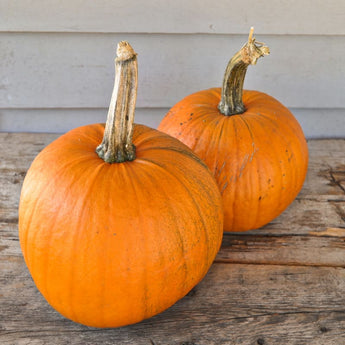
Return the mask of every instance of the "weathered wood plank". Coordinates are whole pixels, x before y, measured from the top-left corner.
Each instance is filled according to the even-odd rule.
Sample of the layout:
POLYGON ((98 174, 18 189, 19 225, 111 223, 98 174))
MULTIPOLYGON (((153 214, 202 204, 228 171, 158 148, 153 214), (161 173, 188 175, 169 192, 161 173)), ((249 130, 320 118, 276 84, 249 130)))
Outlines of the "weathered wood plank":
POLYGON ((96 343, 113 344, 204 344, 288 344, 341 344, 345 339, 345 313, 344 306, 345 270, 337 268, 293 267, 257 265, 242 265, 214 264, 205 279, 184 298, 162 314, 138 324, 118 329, 98 330, 78 325, 63 318, 46 303, 34 286, 25 268, 21 258, 13 258, 4 263, 5 258, 1 258, 0 265, 13 269, 5 271, 0 286, 2 298, 0 321, 1 326, 0 335, 1 344, 14 344, 18 341, 42 344, 92 344, 96 343), (6 290, 2 287, 5 278, 6 290))
POLYGON ((248 27, 257 25, 259 32, 271 34, 307 34, 340 35, 345 33, 343 24, 345 15, 345 10, 342 2, 337 1, 305 0, 259 2, 252 0, 234 0, 230 2, 225 0, 215 2, 190 0, 189 1, 177 0, 170 2, 159 2, 152 0, 147 0, 143 3, 133 0, 109 1, 103 0, 95 2, 91 0, 60 1, 56 0, 50 1, 49 5, 39 0, 25 2, 18 0, 2 0, 0 4, 0 31, 27 31, 98 32, 113 32, 188 33, 242 33, 248 31, 248 27))
POLYGON ((63 345, 114 344, 183 345, 255 344, 279 345, 283 343, 295 345, 337 345, 345 343, 345 270, 344 266, 345 254, 345 185, 345 140, 309 140, 310 156, 310 166, 305 186, 296 200, 281 216, 262 229, 240 234, 226 234, 220 251, 214 264, 205 279, 184 298, 162 314, 138 324, 118 329, 101 330, 85 327, 66 320, 51 308, 36 289, 23 260, 18 239, 17 224, 17 211, 20 189, 26 171, 35 155, 45 146, 58 136, 54 134, 0 133, 0 310, 0 343, 5 345, 22 344, 59 344, 63 345))
POLYGON ((250 234, 237 235, 225 234, 223 239, 222 246, 216 258, 216 262, 236 263, 277 265, 316 266, 345 267, 345 227, 343 228, 333 228, 333 235, 316 236, 317 232, 301 235, 286 235, 274 236, 270 235, 250 234))
MULTIPOLYGON (((343 196, 337 195, 322 196, 318 197, 314 195, 306 194, 303 190, 294 201, 281 215, 259 230, 254 230, 246 234, 250 234, 258 233, 263 234, 269 234, 273 236, 279 236, 280 234, 293 235, 297 235, 308 234, 314 231, 324 231, 329 228, 340 228, 345 227, 344 217, 345 207, 345 201, 343 196)), ((309 185, 306 184, 306 190, 309 185)))
POLYGON ((34 329, 29 331, 31 324, 16 322, 14 330, 4 332, 0 337, 3 345, 20 345, 24 344, 43 345, 57 344, 62 345, 89 345, 100 344, 111 345, 115 344, 132 345, 238 345, 255 345, 259 344, 279 345, 283 344, 294 345, 341 345, 344 341, 344 313, 331 312, 325 313, 310 313, 296 312, 298 313, 274 314, 262 315, 246 318, 218 320, 210 320, 201 316, 193 317, 187 313, 180 315, 185 318, 183 323, 163 322, 159 325, 143 323, 141 327, 128 327, 123 329, 111 330, 70 329, 65 323, 59 323, 58 327, 55 320, 42 329, 34 329))
MULTIPOLYGON (((96 34, 20 33, 0 33, 0 108, 108 108, 114 77, 113 61, 117 42, 125 39, 129 40, 137 52, 139 64, 138 107, 143 108, 157 107, 162 108, 170 107, 185 96, 199 90, 221 85, 226 64, 231 57, 247 39, 247 35, 198 35, 96 34)), ((327 50, 323 36, 291 36, 261 35, 257 34, 258 39, 270 45, 271 54, 249 70, 246 77, 245 88, 263 91, 275 97, 289 108, 345 108, 345 99, 341 93, 333 90, 345 90, 345 65, 342 59, 334 58, 330 61, 330 52, 332 57, 344 56, 345 36, 327 36, 327 50)))

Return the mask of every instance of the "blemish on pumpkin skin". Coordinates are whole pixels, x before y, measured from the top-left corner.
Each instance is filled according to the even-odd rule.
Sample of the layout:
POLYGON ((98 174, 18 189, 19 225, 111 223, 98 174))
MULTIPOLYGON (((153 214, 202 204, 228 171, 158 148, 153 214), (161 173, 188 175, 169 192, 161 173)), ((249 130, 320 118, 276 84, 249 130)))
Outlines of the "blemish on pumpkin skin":
MULTIPOLYGON (((218 184, 220 185, 224 185, 222 184, 227 182, 227 177, 228 176, 224 175, 221 180, 218 180, 218 184)), ((231 177, 230 181, 230 183, 232 179, 231 177)))
POLYGON ((228 182, 226 182, 223 186, 221 190, 221 194, 224 192, 228 185, 228 182))
MULTIPOLYGON (((253 153, 252 153, 249 161, 252 162, 253 158, 254 158, 255 154, 258 150, 256 147, 253 151, 253 153)), ((253 145, 254 147, 254 142, 253 145)))
POLYGON ((219 177, 226 164, 226 162, 224 162, 218 171, 218 167, 216 167, 216 169, 215 174, 219 177))
POLYGON ((249 155, 247 153, 245 156, 242 164, 239 171, 240 173, 239 172, 239 177, 241 177, 244 169, 245 169, 245 168, 247 164, 249 159, 249 155))

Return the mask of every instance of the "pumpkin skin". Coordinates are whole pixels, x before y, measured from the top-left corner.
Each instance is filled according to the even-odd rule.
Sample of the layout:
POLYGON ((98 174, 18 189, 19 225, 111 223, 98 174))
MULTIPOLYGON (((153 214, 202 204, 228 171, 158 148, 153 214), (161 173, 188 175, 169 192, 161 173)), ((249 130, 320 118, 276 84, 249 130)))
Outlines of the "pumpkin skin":
POLYGON ((157 129, 177 138, 191 148, 208 166, 215 176, 222 195, 224 208, 224 231, 243 231, 260 228, 275 218, 288 207, 298 194, 305 180, 308 163, 308 148, 303 132, 299 124, 290 111, 273 97, 261 92, 243 90, 243 102, 246 109, 243 113, 229 116, 225 116, 217 109, 221 99, 221 88, 213 88, 189 95, 172 107, 157 129))
POLYGON ((81 127, 68 132, 46 147, 34 160, 24 180, 19 206, 19 233, 21 248, 27 265, 37 287, 50 304, 65 317, 82 324, 95 327, 117 327, 138 322, 162 312, 188 293, 206 274, 221 244, 223 223, 223 214, 221 197, 215 181, 205 164, 183 144, 165 134, 141 125, 134 126, 133 142, 136 147, 136 159, 130 162, 111 164, 104 162, 94 151, 102 140, 105 125, 98 124, 81 127))

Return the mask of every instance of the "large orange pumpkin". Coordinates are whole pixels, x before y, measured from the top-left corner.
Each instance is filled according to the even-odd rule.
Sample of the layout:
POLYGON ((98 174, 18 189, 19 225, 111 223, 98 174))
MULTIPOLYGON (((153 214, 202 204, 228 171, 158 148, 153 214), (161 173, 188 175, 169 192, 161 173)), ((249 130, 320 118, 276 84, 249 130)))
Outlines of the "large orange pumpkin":
POLYGON ((185 295, 205 276, 221 244, 223 223, 223 214, 221 198, 216 182, 206 165, 186 146, 174 138, 142 125, 132 125, 136 95, 137 75, 136 55, 127 42, 120 42, 118 49, 118 57, 116 61, 116 78, 106 126, 98 124, 81 127, 68 132, 46 147, 34 160, 26 176, 22 189, 19 212, 19 231, 21 248, 27 265, 38 288, 50 304, 60 313, 76 322, 95 327, 117 327, 138 322, 163 311, 185 295))
POLYGON ((300 125, 289 110, 274 98, 261 92, 243 90, 244 77, 249 64, 255 64, 258 58, 268 53, 268 47, 256 42, 251 31, 248 42, 230 61, 226 70, 222 89, 214 88, 198 92, 188 96, 172 107, 159 126, 158 129, 177 138, 190 147, 209 166, 217 181, 222 194, 225 215, 224 231, 242 231, 259 228, 278 216, 296 197, 302 186, 307 172, 308 156, 307 144, 300 125))

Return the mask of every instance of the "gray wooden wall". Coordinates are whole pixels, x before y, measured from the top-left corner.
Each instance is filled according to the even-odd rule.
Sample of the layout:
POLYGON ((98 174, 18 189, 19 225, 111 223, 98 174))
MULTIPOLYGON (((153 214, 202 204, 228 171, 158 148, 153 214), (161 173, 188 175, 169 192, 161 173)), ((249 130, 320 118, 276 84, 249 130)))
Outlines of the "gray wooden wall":
POLYGON ((345 0, 339 0, 220 0, 216 1, 178 0, 171 1, 99 0, 0 0, 0 131, 64 132, 79 125, 105 121, 113 85, 115 48, 118 41, 127 39, 137 52, 139 61, 139 85, 136 118, 136 122, 156 127, 169 108, 183 97, 198 90, 221 85, 223 72, 229 59, 246 41, 250 27, 254 25, 256 40, 265 42, 271 48, 271 55, 261 59, 255 67, 249 66, 245 87, 269 93, 290 108, 300 122, 308 138, 333 137, 345 137, 345 0))

